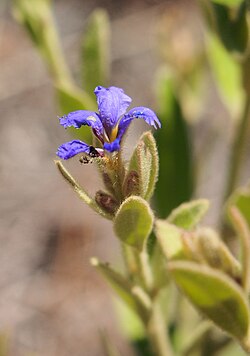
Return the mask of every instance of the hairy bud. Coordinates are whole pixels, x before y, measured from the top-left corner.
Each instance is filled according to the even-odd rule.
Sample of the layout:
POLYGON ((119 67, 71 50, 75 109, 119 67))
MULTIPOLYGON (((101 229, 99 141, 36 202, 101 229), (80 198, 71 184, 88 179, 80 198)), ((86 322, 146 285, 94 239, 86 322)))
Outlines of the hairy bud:
POLYGON ((118 208, 118 203, 115 199, 115 198, 108 194, 100 190, 96 192, 95 199, 96 203, 103 209, 107 212, 111 214, 114 214, 118 208))
POLYGON ((203 228, 198 230, 196 236, 196 243, 197 249, 208 265, 214 268, 219 269, 226 273, 238 281, 240 278, 241 271, 240 266, 238 262, 231 253, 227 247, 215 231, 209 228, 203 228))
POLYGON ((134 170, 133 170, 129 172, 126 177, 123 186, 123 192, 125 197, 127 197, 131 195, 139 195, 140 193, 140 189, 139 174, 134 170))

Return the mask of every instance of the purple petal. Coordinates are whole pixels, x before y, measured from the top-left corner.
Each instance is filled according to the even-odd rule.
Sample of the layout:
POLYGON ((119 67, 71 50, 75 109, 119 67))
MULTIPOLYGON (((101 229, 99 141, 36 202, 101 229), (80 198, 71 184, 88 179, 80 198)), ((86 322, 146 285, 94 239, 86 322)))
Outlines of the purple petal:
POLYGON ((68 113, 70 114, 65 115, 59 119, 61 125, 66 128, 72 126, 78 129, 82 126, 85 125, 91 126, 94 132, 98 138, 102 137, 103 131, 103 126, 99 117, 95 112, 83 110, 78 110, 76 111, 68 113))
POLYGON ((144 107, 136 107, 131 110, 120 120, 119 124, 118 135, 116 135, 120 138, 123 136, 132 120, 137 119, 142 119, 148 124, 156 129, 161 127, 161 123, 157 116, 156 115, 151 109, 144 107))
POLYGON ((73 140, 60 145, 56 153, 57 155, 58 156, 63 159, 66 160, 78 154, 79 153, 84 152, 88 154, 89 154, 89 152, 90 146, 83 142, 79 140, 73 140))
POLYGON ((103 146, 104 149, 110 152, 119 151, 120 147, 120 139, 116 138, 113 142, 109 143, 105 142, 103 146))
POLYGON ((126 111, 132 100, 129 96, 127 96, 121 88, 113 87, 105 88, 101 86, 97 86, 94 92, 96 96, 100 115, 103 125, 107 131, 109 133, 116 124, 118 120, 126 111))

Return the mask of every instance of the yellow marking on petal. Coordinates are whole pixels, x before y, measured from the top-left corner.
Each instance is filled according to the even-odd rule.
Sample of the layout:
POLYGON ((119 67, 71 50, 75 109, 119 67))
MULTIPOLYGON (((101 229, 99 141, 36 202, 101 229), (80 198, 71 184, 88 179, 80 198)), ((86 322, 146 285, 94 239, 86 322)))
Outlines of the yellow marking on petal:
POLYGON ((110 142, 112 142, 116 139, 118 131, 118 125, 116 125, 112 130, 110 136, 110 142))
POLYGON ((96 121, 96 117, 92 116, 89 116, 87 119, 94 122, 96 121))

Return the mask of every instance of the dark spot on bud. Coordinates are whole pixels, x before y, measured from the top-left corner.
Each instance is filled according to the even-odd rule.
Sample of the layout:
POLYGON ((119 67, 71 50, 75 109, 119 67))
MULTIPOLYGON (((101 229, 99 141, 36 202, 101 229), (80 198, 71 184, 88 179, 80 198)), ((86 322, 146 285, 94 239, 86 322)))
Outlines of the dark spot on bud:
POLYGON ((108 194, 102 191, 97 191, 95 196, 95 200, 99 206, 109 213, 114 214, 118 208, 118 203, 115 199, 115 198, 108 194))
POLYGON ((132 195, 140 195, 140 182, 139 175, 137 172, 133 170, 134 171, 130 171, 127 175, 124 182, 124 186, 123 191, 124 189, 124 194, 126 197, 132 195))
POLYGON ((115 196, 115 190, 114 185, 108 173, 104 172, 102 174, 103 182, 106 188, 111 194, 115 196))

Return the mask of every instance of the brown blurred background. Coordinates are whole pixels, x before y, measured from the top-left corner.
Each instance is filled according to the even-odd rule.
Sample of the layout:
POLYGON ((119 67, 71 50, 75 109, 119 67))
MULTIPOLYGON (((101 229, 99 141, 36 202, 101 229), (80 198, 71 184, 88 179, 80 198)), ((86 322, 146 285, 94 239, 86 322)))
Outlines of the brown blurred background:
MULTIPOLYGON (((27 35, 11 16, 11 2, 1 0, 0 43, 0 241, 0 332, 7 338, 8 355, 15 356, 31 355, 48 356, 86 355, 91 356, 103 355, 100 339, 100 331, 104 329, 114 341, 123 355, 133 355, 132 351, 119 330, 110 293, 102 279, 89 265, 89 257, 94 256, 119 266, 119 248, 112 231, 111 223, 100 218, 79 200, 61 178, 55 168, 53 163, 57 146, 70 138, 58 124, 58 110, 55 105, 52 83, 42 61, 27 35)), ((159 61, 159 56, 156 49, 155 30, 157 22, 163 12, 178 5, 193 12, 193 1, 141 0, 130 1, 72 0, 55 0, 53 4, 55 17, 58 25, 66 58, 77 81, 80 67, 79 49, 87 18, 97 6, 107 9, 111 19, 112 41, 111 49, 112 63, 112 85, 121 87, 134 99, 133 104, 155 108, 153 86, 155 74, 159 61)), ((229 136, 222 139, 213 133, 225 130, 222 112, 221 121, 214 123, 203 122, 197 126, 196 132, 204 125, 207 136, 197 135, 196 149, 204 149, 204 138, 209 141, 213 134, 214 148, 218 153, 202 172, 203 178, 198 185, 197 194, 216 199, 217 192, 220 188, 221 177, 207 176, 211 166, 223 168, 223 156, 225 152, 225 143, 229 136)), ((80 166, 77 159, 67 163, 71 171, 93 195, 100 181, 93 165, 80 166)), ((139 133, 139 125, 134 125, 138 131, 131 130, 132 134, 128 151, 132 148, 139 133)))

